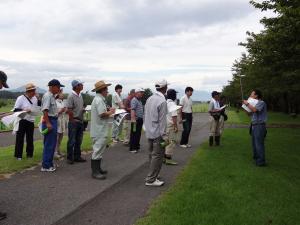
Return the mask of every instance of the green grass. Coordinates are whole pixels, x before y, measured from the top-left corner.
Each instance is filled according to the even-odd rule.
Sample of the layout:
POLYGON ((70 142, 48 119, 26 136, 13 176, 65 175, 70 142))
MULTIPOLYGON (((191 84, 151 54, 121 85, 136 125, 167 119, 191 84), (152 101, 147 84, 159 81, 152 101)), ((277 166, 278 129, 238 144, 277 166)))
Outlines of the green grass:
MULTIPOLYGON (((19 161, 15 159, 14 154, 14 146, 4 147, 0 148, 0 174, 15 172, 31 167, 38 164, 42 159, 43 146, 43 142, 43 140, 35 141, 34 157, 31 159, 26 159, 26 154, 25 145, 24 147, 23 156, 23 160, 19 161)), ((86 132, 84 135, 82 145, 82 150, 87 151, 87 150, 91 150, 92 146, 91 137, 90 139, 89 133, 86 132)), ((64 136, 61 146, 61 148, 62 152, 66 153, 67 142, 67 138, 68 137, 64 136)))
MULTIPOLYGON (((299 116, 295 118, 291 117, 290 115, 278 112, 269 112, 267 113, 268 119, 267 123, 270 124, 300 124, 300 116, 299 116)), ((246 113, 244 110, 240 110, 238 113, 234 110, 236 109, 230 109, 226 111, 226 112, 228 116, 228 120, 227 123, 234 124, 249 124, 251 119, 246 113)))
POLYGON ((247 129, 227 129, 224 134, 222 145, 219 149, 209 147, 207 142, 196 152, 191 161, 177 179, 176 184, 156 201, 150 209, 148 215, 138 221, 135 225, 251 225, 294 225, 299 224, 300 218, 300 153, 300 134, 299 129, 270 129, 266 141, 266 156, 268 167, 261 168, 253 165, 251 152, 250 137, 247 129))
POLYGON ((203 113, 208 112, 208 104, 206 103, 197 103, 199 104, 194 104, 193 107, 193 112, 196 113, 203 113))

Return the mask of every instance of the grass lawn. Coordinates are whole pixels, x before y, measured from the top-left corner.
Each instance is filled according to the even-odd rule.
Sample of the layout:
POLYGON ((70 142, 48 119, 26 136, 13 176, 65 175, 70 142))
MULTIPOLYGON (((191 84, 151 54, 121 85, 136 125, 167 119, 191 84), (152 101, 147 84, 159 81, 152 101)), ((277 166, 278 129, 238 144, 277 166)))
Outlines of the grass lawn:
MULTIPOLYGON (((0 148, 0 174, 14 172, 19 171, 23 169, 31 167, 38 164, 40 161, 41 163, 43 149, 43 145, 42 140, 38 140, 40 141, 35 141, 35 145, 34 156, 32 159, 27 159, 26 156, 26 150, 24 145, 23 158, 23 160, 19 161, 17 161, 14 157, 14 146, 4 147, 0 148)), ((88 132, 87 131, 84 135, 82 146, 82 150, 87 151, 87 150, 91 150, 92 146, 91 138, 90 137, 88 132)), ((62 152, 66 153, 67 141, 67 137, 65 136, 62 141, 61 148, 62 152)))
MULTIPOLYGON (((299 116, 295 118, 291 117, 290 115, 278 112, 268 112, 268 119, 267 123, 270 124, 300 124, 300 116, 299 116)), ((236 109, 228 109, 230 110, 226 110, 227 116, 228 114, 228 119, 227 123, 234 124, 249 124, 250 122, 250 117, 246 114, 244 110, 241 109, 238 113, 234 110, 236 109)))
POLYGON ((251 152, 250 137, 247 129, 226 129, 223 137, 222 145, 219 149, 215 147, 210 148, 206 142, 195 154, 189 164, 179 176, 175 185, 155 202, 150 209, 147 216, 139 220, 135 225, 251 225, 294 225, 299 224, 300 218, 300 148, 300 129, 269 129, 266 144, 266 156, 268 167, 257 167, 253 164, 251 152))
POLYGON ((206 103, 200 103, 202 104, 198 103, 200 104, 194 104, 193 107, 193 112, 196 113, 204 113, 208 111, 208 104, 206 103))

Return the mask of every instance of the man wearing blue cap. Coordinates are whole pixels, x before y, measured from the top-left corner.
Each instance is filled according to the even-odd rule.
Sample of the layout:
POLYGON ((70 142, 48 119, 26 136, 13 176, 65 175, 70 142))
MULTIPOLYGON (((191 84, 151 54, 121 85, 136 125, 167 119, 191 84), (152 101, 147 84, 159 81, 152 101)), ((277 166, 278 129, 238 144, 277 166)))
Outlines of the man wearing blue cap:
POLYGON ((86 160, 81 157, 81 147, 83 136, 84 127, 83 120, 84 108, 84 104, 81 92, 83 89, 83 82, 76 80, 72 80, 72 86, 73 90, 71 94, 69 94, 67 101, 67 105, 69 117, 68 132, 67 155, 67 163, 72 164, 75 162, 85 162, 86 160))
POLYGON ((55 97, 60 91, 62 86, 63 88, 64 86, 58 80, 54 79, 48 83, 49 88, 48 92, 45 93, 42 99, 42 104, 43 120, 42 129, 48 128, 48 133, 45 134, 44 138, 43 159, 41 171, 44 172, 54 172, 56 169, 53 164, 53 158, 56 146, 57 138, 57 119, 58 119, 56 102, 55 97))

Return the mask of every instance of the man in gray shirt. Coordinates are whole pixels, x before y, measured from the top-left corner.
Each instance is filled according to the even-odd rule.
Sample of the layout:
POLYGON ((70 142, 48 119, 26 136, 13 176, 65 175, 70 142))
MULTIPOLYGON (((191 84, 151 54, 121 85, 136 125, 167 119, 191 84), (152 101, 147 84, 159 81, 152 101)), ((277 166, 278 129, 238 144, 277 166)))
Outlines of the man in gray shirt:
POLYGON ((60 91, 61 87, 64 87, 58 80, 54 79, 48 83, 49 91, 43 95, 42 102, 42 107, 41 107, 43 114, 43 119, 42 128, 43 130, 47 128, 48 132, 44 136, 43 160, 41 171, 44 172, 54 172, 56 169, 53 164, 53 158, 56 146, 57 140, 57 119, 58 119, 56 102, 55 97, 60 91))
POLYGON ((85 162, 86 160, 81 157, 81 147, 83 136, 84 127, 83 122, 84 104, 83 99, 81 95, 81 91, 83 90, 83 82, 82 82, 78 80, 73 80, 72 83, 73 92, 68 96, 67 103, 68 112, 69 116, 68 131, 67 156, 67 161, 69 164, 73 164, 75 160, 75 162, 85 162))
POLYGON ((253 150, 253 158, 255 161, 257 166, 266 166, 265 155, 265 148, 264 143, 265 137, 267 133, 266 127, 267 115, 267 108, 266 104, 262 99, 262 91, 256 89, 251 92, 250 98, 253 98, 259 101, 258 102, 254 107, 245 100, 243 102, 252 112, 249 114, 252 115, 251 124, 252 148, 253 150))
POLYGON ((165 183, 157 179, 163 163, 165 148, 168 139, 166 134, 167 124, 167 119, 166 117, 168 112, 167 108, 167 104, 165 96, 164 96, 168 88, 168 84, 166 80, 162 80, 155 83, 156 91, 147 101, 145 107, 145 124, 146 136, 149 142, 149 146, 150 170, 146 179, 146 186, 161 186, 165 183))

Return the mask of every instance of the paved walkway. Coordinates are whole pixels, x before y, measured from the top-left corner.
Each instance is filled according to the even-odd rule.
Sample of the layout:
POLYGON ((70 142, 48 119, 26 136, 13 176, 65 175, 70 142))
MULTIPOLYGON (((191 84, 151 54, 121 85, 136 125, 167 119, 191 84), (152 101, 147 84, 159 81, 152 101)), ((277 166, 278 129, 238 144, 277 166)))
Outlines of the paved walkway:
MULTIPOLYGON (((119 144, 112 147, 105 153, 104 160, 104 166, 109 172, 107 180, 101 181, 91 179, 90 162, 86 163, 69 165, 64 161, 58 162, 59 166, 58 170, 53 174, 39 172, 39 167, 35 169, 14 175, 9 179, 0 181, 0 211, 6 211, 8 214, 8 218, 0 222, 1 225, 33 225, 70 224, 74 225, 78 224, 83 225, 87 224, 116 225, 128 225, 132 224, 140 217, 144 216, 152 201, 164 191, 169 188, 174 181, 177 175, 187 163, 193 153, 202 142, 207 139, 207 114, 200 114, 196 116, 192 134, 191 143, 194 147, 190 149, 177 148, 174 159, 179 162, 179 166, 163 166, 161 175, 166 184, 164 187, 154 188, 144 186, 144 179, 148 170, 148 155, 146 142, 143 137, 142 146, 142 151, 137 154, 129 153, 127 148, 119 144)), ((88 160, 90 155, 85 155, 88 160)))

